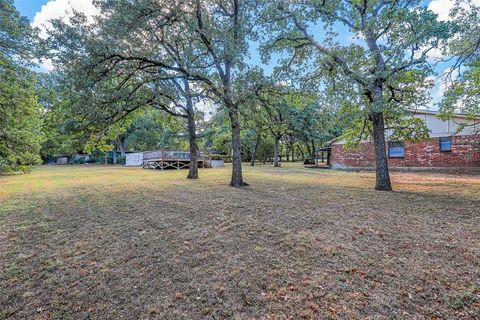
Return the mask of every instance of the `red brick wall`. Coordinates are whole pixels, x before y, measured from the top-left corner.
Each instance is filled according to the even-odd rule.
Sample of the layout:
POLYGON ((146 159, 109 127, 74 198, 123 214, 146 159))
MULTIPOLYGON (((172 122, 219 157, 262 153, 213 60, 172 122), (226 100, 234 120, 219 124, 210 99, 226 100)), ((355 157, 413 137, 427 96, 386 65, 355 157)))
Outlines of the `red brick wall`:
MULTIPOLYGON (((474 166, 480 166, 480 152, 474 150, 469 136, 454 136, 452 139, 452 150, 449 152, 441 152, 439 149, 439 138, 433 138, 422 142, 414 143, 406 141, 404 145, 405 147, 405 158, 388 158, 389 166, 432 167, 451 167, 474 166)), ((332 165, 335 167, 374 167, 375 163, 374 148, 371 142, 361 143, 358 149, 352 150, 345 150, 342 144, 332 144, 332 165)))

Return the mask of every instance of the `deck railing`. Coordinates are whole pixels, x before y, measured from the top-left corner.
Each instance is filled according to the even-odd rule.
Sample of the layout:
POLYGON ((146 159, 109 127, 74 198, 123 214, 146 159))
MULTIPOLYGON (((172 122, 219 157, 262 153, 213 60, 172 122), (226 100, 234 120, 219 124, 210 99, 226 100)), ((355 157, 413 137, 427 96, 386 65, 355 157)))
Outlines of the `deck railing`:
MULTIPOLYGON (((182 161, 189 160, 190 158, 190 152, 186 151, 159 150, 145 152, 143 152, 143 159, 144 161, 153 160, 178 160, 182 161)), ((204 154, 200 153, 198 159, 201 160, 209 160, 210 158, 209 156, 204 154)))

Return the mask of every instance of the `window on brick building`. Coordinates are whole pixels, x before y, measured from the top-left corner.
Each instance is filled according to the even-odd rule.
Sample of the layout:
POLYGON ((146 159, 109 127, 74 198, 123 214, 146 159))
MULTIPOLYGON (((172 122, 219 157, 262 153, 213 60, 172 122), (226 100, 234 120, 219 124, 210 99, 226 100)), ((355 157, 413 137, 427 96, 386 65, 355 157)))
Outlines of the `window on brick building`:
POLYGON ((447 151, 451 151, 452 149, 452 138, 450 137, 442 137, 438 139, 440 140, 439 141, 440 151, 444 152, 447 151))
POLYGON ((399 141, 395 142, 391 141, 388 146, 388 156, 391 158, 403 158, 405 154, 404 146, 404 142, 403 141, 399 141))

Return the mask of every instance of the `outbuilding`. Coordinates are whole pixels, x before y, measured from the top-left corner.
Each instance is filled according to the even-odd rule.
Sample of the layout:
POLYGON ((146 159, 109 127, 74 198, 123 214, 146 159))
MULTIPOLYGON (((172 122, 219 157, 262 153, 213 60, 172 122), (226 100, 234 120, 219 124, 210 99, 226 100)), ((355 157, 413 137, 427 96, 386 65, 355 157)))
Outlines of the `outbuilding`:
POLYGON ((125 165, 128 166, 142 166, 143 162, 143 152, 134 152, 130 153, 126 153, 125 158, 125 165))

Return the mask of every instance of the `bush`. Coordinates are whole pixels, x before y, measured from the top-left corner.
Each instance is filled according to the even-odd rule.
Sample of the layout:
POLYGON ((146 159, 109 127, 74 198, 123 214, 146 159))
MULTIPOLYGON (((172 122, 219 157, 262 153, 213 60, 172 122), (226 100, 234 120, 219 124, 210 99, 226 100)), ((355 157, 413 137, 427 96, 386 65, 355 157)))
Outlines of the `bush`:
POLYGON ((74 159, 70 159, 68 163, 69 165, 80 164, 85 164, 86 162, 85 157, 81 157, 74 159))
POLYGON ((117 164, 124 165, 125 165, 126 161, 126 156, 117 156, 117 164))
POLYGON ((211 159, 212 160, 224 160, 228 157, 227 156, 220 154, 209 154, 209 156, 211 159))
MULTIPOLYGON (((126 158, 125 156, 118 156, 116 157, 117 163, 118 164, 123 164, 121 165, 125 164, 126 158)), ((109 164, 113 164, 113 157, 109 156, 108 155, 107 162, 109 164)), ((102 162, 103 164, 103 161, 102 162)))
POLYGON ((13 164, 9 163, 5 158, 0 157, 0 174, 24 173, 28 173, 32 170, 32 166, 28 165, 21 165, 13 164))
POLYGON ((232 157, 231 155, 215 154, 209 154, 211 160, 223 160, 227 163, 232 162, 232 157))

